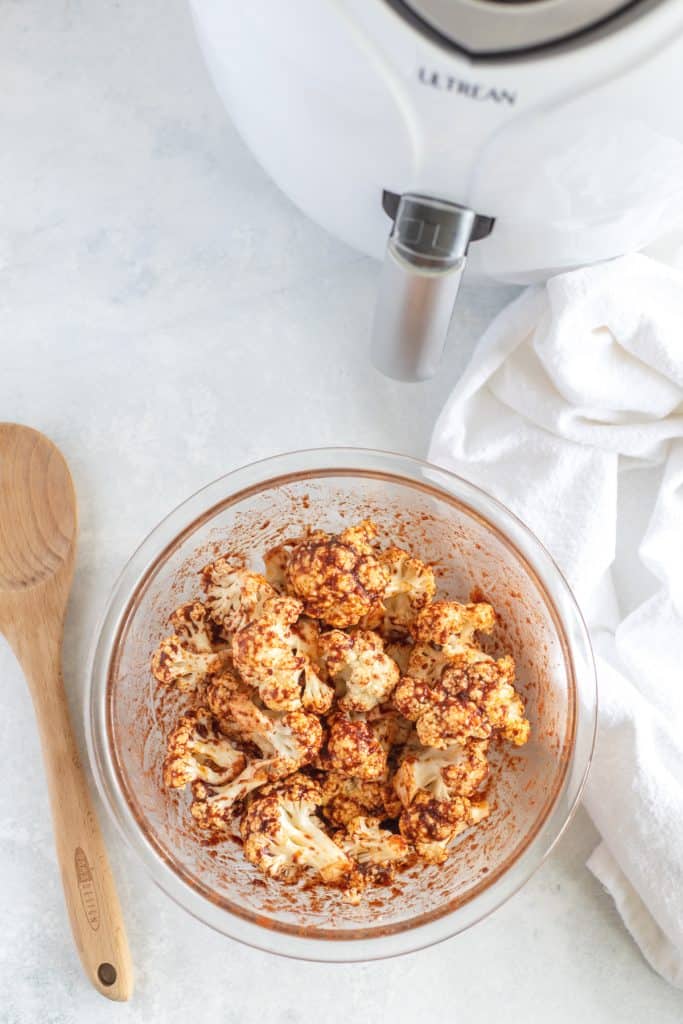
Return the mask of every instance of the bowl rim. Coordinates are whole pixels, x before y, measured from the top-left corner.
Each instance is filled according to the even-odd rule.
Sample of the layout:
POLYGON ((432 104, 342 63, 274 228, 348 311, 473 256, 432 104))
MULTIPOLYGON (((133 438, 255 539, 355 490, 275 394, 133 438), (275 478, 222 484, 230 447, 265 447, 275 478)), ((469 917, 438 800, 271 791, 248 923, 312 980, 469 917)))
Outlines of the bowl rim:
POLYGON ((597 725, 597 680, 588 630, 570 587, 551 555, 529 528, 501 502, 466 479, 432 463, 396 453, 355 447, 324 447, 283 453, 241 466, 200 488, 169 512, 142 540, 122 569, 108 597, 91 650, 86 699, 86 738, 97 787, 124 840, 140 857, 154 882, 179 905, 215 930, 262 950, 300 959, 345 962, 378 959, 414 951, 452 937, 490 914, 523 886, 547 858, 573 817, 586 781, 595 744, 597 725), (319 929, 302 930, 270 921, 214 898, 175 867, 141 823, 126 794, 123 778, 116 768, 109 727, 108 691, 122 633, 146 586, 170 552, 207 520, 253 493, 294 480, 346 475, 391 479, 406 486, 426 490, 472 514, 511 549, 534 579, 555 623, 574 691, 572 720, 563 752, 564 769, 533 828, 493 876, 444 908, 395 925, 339 935, 319 929))

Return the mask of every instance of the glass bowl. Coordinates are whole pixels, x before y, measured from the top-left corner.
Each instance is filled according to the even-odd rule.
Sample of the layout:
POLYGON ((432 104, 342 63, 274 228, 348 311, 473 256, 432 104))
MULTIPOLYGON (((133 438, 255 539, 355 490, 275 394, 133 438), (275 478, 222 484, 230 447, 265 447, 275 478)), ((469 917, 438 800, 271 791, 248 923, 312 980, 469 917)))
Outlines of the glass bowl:
POLYGON ((114 587, 94 650, 90 682, 88 742, 98 786, 124 836, 143 861, 155 882, 189 912, 224 934, 274 953, 323 961, 358 961, 406 953, 450 937, 482 919, 519 889, 544 860, 567 825, 581 793, 592 755, 596 722, 596 678, 588 634, 570 589, 546 550, 515 516, 484 492, 441 468, 400 455, 353 449, 320 449, 277 456, 238 470, 205 487, 165 518, 134 553, 114 587), (169 613, 198 592, 197 571, 219 552, 228 551, 260 569, 260 555, 269 547, 311 525, 333 531, 368 515, 376 520, 384 537, 439 565, 441 593, 466 600, 473 592, 494 604, 500 620, 492 639, 491 652, 512 652, 532 729, 528 746, 493 752, 489 819, 463 835, 444 866, 417 865, 399 877, 394 889, 378 888, 358 907, 342 903, 337 893, 265 880, 244 858, 236 840, 213 843, 193 827, 186 793, 165 791, 160 781, 165 738, 182 705, 182 694, 158 690, 149 670, 150 655, 168 628, 169 613))

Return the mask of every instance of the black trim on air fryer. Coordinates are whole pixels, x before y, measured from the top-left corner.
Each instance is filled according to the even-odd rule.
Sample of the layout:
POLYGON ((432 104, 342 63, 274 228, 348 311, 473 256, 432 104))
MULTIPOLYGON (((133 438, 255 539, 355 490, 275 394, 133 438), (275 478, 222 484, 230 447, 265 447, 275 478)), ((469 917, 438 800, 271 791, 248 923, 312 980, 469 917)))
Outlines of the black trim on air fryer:
MULTIPOLYGON (((485 238, 492 232, 495 222, 495 218, 475 213, 474 220, 468 242, 479 240, 485 238)), ((382 195, 382 207, 385 213, 395 222, 401 198, 400 194, 384 189, 382 195)), ((470 212, 468 208, 448 200, 450 206, 454 209, 470 212)))
POLYGON ((455 52, 465 57, 473 64, 490 62, 511 63, 532 56, 544 56, 571 49, 594 41, 604 34, 615 31, 639 17, 666 0, 632 0, 628 5, 579 31, 550 42, 522 48, 512 51, 491 51, 473 52, 443 34, 422 18, 402 0, 384 0, 396 13, 433 42, 450 52, 455 52))

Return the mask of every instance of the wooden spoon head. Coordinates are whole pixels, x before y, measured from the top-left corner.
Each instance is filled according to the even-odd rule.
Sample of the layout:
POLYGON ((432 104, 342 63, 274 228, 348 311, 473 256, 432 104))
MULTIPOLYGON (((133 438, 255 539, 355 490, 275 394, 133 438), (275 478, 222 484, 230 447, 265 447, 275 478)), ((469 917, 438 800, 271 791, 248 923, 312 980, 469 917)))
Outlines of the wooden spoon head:
POLYGON ((0 594, 7 598, 35 587, 65 569, 69 575, 73 562, 77 529, 77 506, 74 486, 67 464, 58 448, 44 435, 30 428, 10 423, 0 423, 0 594))

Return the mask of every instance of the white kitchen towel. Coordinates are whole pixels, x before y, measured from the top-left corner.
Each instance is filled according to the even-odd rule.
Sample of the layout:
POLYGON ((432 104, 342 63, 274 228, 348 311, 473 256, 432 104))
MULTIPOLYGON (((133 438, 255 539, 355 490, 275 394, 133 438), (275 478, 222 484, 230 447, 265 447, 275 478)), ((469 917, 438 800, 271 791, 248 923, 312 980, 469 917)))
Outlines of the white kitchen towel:
POLYGON ((602 838, 588 865, 612 895, 624 921, 651 965, 673 984, 683 988, 683 274, 642 255, 629 256, 559 275, 526 291, 497 317, 482 339, 435 426, 429 458, 486 488, 516 513, 548 547, 573 587, 591 630, 598 670, 599 698, 598 744, 584 802, 602 838), (623 543, 624 534, 632 536, 644 508, 649 516, 634 541, 623 543), (639 495, 630 505, 622 499, 626 492, 639 495))

